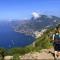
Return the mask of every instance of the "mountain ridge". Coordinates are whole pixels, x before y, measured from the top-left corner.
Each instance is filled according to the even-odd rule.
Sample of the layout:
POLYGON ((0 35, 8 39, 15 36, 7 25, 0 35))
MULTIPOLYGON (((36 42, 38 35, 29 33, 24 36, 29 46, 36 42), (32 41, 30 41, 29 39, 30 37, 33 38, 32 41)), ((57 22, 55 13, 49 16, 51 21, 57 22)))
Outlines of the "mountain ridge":
POLYGON ((36 14, 35 12, 36 16, 40 16, 35 18, 33 15, 31 18, 26 20, 25 18, 25 20, 15 21, 11 21, 11 25, 14 30, 21 33, 29 34, 33 34, 35 31, 39 31, 39 32, 43 29, 56 26, 56 25, 60 23, 60 17, 54 16, 41 15, 37 15, 37 12, 36 14))

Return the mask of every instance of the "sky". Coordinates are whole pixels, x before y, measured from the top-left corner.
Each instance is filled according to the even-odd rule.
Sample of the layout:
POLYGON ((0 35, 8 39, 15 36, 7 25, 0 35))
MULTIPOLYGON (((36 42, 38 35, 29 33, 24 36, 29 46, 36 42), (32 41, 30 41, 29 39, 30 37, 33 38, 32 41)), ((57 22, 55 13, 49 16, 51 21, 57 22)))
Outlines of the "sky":
POLYGON ((0 0, 0 20, 3 19, 7 19, 5 20, 12 19, 21 19, 30 18, 32 13, 35 12, 42 14, 51 15, 59 16, 60 18, 60 0, 0 0))

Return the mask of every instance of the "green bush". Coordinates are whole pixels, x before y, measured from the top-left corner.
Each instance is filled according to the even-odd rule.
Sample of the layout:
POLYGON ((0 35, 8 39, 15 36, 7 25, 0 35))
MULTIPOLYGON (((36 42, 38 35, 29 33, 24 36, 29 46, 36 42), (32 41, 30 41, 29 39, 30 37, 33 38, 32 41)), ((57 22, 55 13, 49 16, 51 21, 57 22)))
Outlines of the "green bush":
POLYGON ((11 55, 16 54, 24 54, 25 52, 23 48, 11 48, 9 51, 10 56, 11 55))
POLYGON ((13 55, 13 59, 11 60, 20 60, 20 59, 18 54, 14 54, 16 55, 13 55))
POLYGON ((2 48, 0 48, 0 56, 1 60, 3 60, 5 55, 7 55, 6 49, 2 48))

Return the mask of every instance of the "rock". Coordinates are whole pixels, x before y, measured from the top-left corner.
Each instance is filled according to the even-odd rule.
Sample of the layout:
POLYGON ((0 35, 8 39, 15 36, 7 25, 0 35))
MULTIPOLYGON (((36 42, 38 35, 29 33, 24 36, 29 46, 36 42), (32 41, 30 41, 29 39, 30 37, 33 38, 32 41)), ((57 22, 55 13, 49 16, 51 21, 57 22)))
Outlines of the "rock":
POLYGON ((9 60, 13 59, 13 56, 6 56, 5 55, 4 60, 9 60))
MULTIPOLYGON (((54 60, 54 57, 52 53, 54 53, 54 49, 52 48, 50 49, 44 49, 40 51, 42 52, 35 52, 29 53, 18 57, 20 57, 20 60, 44 60, 42 59, 47 60, 54 60)), ((5 55, 4 60, 9 60, 13 58, 13 56, 6 56, 5 55)), ((57 58, 60 59, 60 57, 57 58)))
MULTIPOLYGON (((24 60, 25 59, 30 59, 34 60, 37 59, 35 60, 42 59, 48 59, 53 60, 54 58, 52 54, 51 53, 47 53, 48 50, 46 49, 41 52, 42 53, 36 52, 26 54, 20 58, 24 60)), ((51 50, 50 49, 50 51, 51 51, 51 50)))

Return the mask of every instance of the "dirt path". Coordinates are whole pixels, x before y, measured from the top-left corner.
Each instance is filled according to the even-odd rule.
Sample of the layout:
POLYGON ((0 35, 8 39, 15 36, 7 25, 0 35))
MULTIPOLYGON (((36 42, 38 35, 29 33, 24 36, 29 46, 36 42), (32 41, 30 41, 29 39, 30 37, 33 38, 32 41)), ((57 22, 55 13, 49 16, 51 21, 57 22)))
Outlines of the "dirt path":
MULTIPOLYGON (((55 60, 54 57, 54 49, 52 48, 50 49, 44 49, 39 52, 34 52, 26 54, 22 56, 18 56, 20 57, 20 60, 55 60)), ((11 58, 13 58, 13 56, 9 56, 9 58, 7 55, 6 60, 8 57, 8 60, 11 58)), ((58 60, 60 60, 60 57, 58 57, 58 60)))
POLYGON ((48 60, 46 59, 50 60, 54 60, 54 55, 53 57, 54 50, 52 49, 45 49, 41 50, 41 52, 36 52, 25 54, 26 55, 19 57, 23 60, 26 59, 30 59, 35 60, 36 58, 36 60, 40 59, 40 60, 44 59, 48 60))

